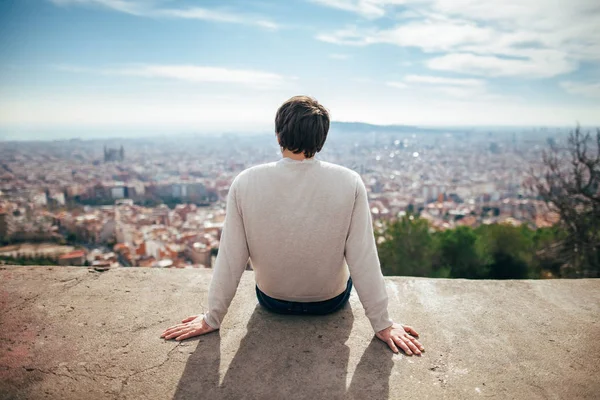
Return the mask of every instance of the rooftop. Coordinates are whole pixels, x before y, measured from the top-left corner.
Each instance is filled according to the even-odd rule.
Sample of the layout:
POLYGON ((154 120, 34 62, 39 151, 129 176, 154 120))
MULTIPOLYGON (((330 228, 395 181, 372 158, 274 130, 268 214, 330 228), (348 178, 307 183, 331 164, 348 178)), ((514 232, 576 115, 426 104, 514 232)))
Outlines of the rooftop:
POLYGON ((59 258, 59 259, 63 260, 73 258, 85 257, 86 253, 82 250, 77 250, 79 251, 75 251, 61 255, 59 258))
POLYGON ((211 271, 117 268, 102 273, 82 267, 23 267, 1 266, 0 277, 0 399, 169 399, 218 399, 243 398, 296 399, 474 398, 485 397, 534 399, 595 398, 600 391, 600 280, 481 281, 386 277, 390 299, 390 313, 396 321, 409 323, 419 332, 426 351, 422 357, 394 355, 374 336, 354 291, 349 306, 334 315, 319 317, 293 317, 270 314, 256 305, 253 273, 246 271, 221 331, 182 342, 166 341, 159 337, 164 328, 204 309, 211 271))

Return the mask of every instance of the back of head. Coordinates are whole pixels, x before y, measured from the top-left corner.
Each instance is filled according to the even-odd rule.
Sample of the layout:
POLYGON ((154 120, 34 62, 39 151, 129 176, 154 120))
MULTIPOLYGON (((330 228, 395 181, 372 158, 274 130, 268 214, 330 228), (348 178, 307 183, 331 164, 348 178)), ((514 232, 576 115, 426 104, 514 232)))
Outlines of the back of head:
POLYGON ((294 96, 285 102, 277 111, 275 121, 276 131, 279 138, 280 146, 297 154, 304 153, 306 158, 311 158, 322 149, 326 139, 330 123, 329 114, 327 110, 313 98, 306 96, 294 96))

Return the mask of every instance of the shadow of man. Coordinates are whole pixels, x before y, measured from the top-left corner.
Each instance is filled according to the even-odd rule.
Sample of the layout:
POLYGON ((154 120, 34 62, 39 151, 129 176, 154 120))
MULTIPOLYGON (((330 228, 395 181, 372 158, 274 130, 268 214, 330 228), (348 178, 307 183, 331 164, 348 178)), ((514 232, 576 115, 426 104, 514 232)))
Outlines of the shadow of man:
POLYGON ((198 341, 195 351, 188 359, 184 371, 178 383, 174 399, 203 399, 220 398, 218 397, 220 357, 220 343, 221 339, 219 331, 188 340, 189 342, 198 341))
POLYGON ((222 357, 220 353, 220 337, 218 333, 200 337, 197 348, 188 360, 174 397, 178 399, 343 399, 348 397, 361 398, 387 398, 389 377, 393 364, 390 351, 385 348, 385 344, 372 341, 361 358, 348 392, 346 388, 346 379, 350 350, 347 344, 354 320, 352 308, 348 304, 336 313, 323 316, 295 316, 274 314, 257 305, 248 321, 246 333, 222 380, 219 385, 219 370, 222 357))
POLYGON ((369 345, 363 353, 359 362, 355 370, 345 398, 348 399, 389 399, 389 381, 394 362, 392 358, 393 354, 385 343, 374 336, 369 345))

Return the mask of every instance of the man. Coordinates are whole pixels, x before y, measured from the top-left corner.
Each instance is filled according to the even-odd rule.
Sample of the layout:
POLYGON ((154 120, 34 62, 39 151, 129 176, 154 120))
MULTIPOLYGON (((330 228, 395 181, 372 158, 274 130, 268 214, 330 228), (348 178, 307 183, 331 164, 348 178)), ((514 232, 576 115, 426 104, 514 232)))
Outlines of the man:
POLYGON ((296 96, 285 102, 277 112, 275 121, 277 138, 284 157, 279 161, 260 165, 244 170, 232 182, 227 199, 226 216, 208 297, 208 314, 188 317, 179 324, 166 329, 160 337, 181 340, 218 330, 234 296, 242 274, 250 258, 255 273, 257 297, 261 305, 271 311, 286 314, 328 314, 341 308, 347 302, 353 283, 377 337, 386 343, 396 354, 401 348, 407 355, 420 354, 425 348, 415 339, 418 335, 411 327, 392 322, 387 311, 388 299, 377 253, 366 189, 359 174, 345 167, 315 159, 314 155, 322 149, 326 139, 330 123, 328 111, 314 99, 304 96, 296 96))

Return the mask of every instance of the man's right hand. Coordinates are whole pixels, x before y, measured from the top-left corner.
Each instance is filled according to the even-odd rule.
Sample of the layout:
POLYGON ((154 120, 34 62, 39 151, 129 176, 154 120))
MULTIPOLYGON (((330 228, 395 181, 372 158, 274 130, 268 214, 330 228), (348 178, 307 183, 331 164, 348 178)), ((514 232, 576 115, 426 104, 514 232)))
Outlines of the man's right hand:
POLYGON ((398 347, 402 349, 408 356, 413 354, 420 355, 424 348, 415 337, 418 337, 418 333, 411 327, 395 323, 393 325, 376 333, 376 336, 381 340, 387 344, 394 353, 399 353, 398 347))

